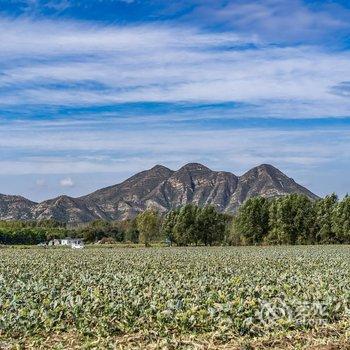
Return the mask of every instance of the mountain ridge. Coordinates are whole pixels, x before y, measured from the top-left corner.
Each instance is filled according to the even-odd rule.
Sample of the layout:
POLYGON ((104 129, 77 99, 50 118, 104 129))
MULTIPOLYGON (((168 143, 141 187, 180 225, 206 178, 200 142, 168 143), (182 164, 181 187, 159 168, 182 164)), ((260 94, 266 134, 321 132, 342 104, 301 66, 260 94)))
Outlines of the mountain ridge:
POLYGON ((304 194, 313 200, 319 198, 306 188, 300 185, 272 165, 262 164, 249 170, 241 176, 225 171, 214 171, 200 163, 188 163, 175 171, 161 165, 157 165, 149 169, 138 173, 118 184, 99 189, 89 194, 75 198, 64 195, 38 203, 19 196, 6 195, 0 194, 0 220, 31 220, 52 219, 73 224, 83 223, 98 219, 111 220, 121 220, 134 217, 140 212, 151 207, 163 213, 185 204, 192 203, 199 205, 214 205, 219 211, 224 212, 234 213, 245 200, 254 196, 275 197, 293 193, 304 194))

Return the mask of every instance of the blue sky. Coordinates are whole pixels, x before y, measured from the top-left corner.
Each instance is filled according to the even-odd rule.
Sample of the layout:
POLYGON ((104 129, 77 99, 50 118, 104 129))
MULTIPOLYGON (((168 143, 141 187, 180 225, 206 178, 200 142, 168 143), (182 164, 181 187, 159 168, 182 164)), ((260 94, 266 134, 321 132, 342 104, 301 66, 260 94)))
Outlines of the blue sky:
POLYGON ((182 1, 110 0, 88 1, 66 0, 0 0, 0 193, 19 194, 38 201, 62 194, 80 196, 100 187, 117 183, 138 171, 160 164, 176 169, 188 162, 201 162, 215 170, 227 170, 239 175, 260 163, 271 163, 319 195, 335 192, 342 196, 350 190, 350 1, 248 0, 192 0, 182 1))

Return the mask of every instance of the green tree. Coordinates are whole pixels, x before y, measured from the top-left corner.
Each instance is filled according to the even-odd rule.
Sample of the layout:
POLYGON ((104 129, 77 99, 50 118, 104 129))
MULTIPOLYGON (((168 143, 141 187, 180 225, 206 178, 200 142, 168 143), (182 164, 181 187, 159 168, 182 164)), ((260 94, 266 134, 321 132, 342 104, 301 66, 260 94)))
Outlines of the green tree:
POLYGON ((122 222, 122 227, 125 231, 125 238, 124 236, 125 241, 129 241, 134 243, 138 243, 139 241, 139 237, 140 233, 137 227, 137 224, 136 219, 132 219, 134 220, 127 220, 122 222))
POLYGON ((336 239, 335 234, 333 227, 333 213, 337 205, 338 197, 334 194, 333 194, 319 200, 315 204, 315 209, 316 215, 315 219, 316 241, 321 244, 330 243, 334 243, 336 239))
POLYGON ((198 243, 199 239, 199 234, 197 222, 197 215, 198 207, 192 204, 187 204, 180 209, 176 222, 174 229, 174 240, 178 245, 182 245, 186 246, 192 243, 198 243))
POLYGON ((145 244, 145 246, 149 246, 151 241, 157 237, 159 232, 159 219, 158 214, 155 210, 151 209, 149 209, 138 215, 136 219, 137 227, 137 228, 140 233, 139 237, 139 241, 145 244))
POLYGON ((238 212, 233 221, 231 229, 231 239, 237 244, 260 244, 268 233, 269 227, 269 201, 263 197, 256 197, 248 199, 239 209, 238 212))
POLYGON ((337 242, 342 243, 350 243, 350 198, 347 194, 344 199, 338 203, 333 212, 332 228, 335 234, 337 242))
POLYGON ((315 217, 314 204, 307 196, 299 194, 292 194, 274 200, 270 207, 269 223, 270 227, 269 235, 266 238, 266 242, 278 244, 297 244, 314 243, 315 239, 314 221, 315 217))
POLYGON ((225 215, 217 212, 213 206, 206 206, 197 210, 197 215, 196 219, 197 223, 197 236, 200 241, 205 245, 211 245, 216 242, 221 242, 224 240, 226 229, 228 217, 225 215))
POLYGON ((179 214, 179 210, 177 209, 178 210, 173 210, 167 213, 163 220, 161 230, 162 234, 164 237, 169 239, 172 244, 175 240, 175 228, 178 220, 179 214))

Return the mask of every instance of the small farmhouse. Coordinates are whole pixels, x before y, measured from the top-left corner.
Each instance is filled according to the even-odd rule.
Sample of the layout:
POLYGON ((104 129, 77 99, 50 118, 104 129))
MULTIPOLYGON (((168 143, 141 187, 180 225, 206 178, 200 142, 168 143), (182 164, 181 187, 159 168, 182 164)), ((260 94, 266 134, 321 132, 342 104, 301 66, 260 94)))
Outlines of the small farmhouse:
POLYGON ((69 246, 73 248, 82 248, 84 247, 84 243, 82 238, 74 238, 66 237, 68 238, 58 239, 53 239, 51 240, 47 243, 41 243, 40 246, 69 246))
POLYGON ((81 238, 74 238, 66 237, 68 238, 61 239, 61 245, 66 245, 70 246, 77 245, 83 245, 83 239, 81 238))

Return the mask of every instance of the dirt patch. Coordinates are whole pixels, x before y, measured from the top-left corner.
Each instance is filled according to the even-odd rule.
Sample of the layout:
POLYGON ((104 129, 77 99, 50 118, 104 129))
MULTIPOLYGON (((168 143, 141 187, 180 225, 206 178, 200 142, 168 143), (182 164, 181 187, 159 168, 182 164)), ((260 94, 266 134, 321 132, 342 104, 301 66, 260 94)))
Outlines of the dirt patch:
POLYGON ((34 337, 22 339, 0 339, 0 350, 22 349, 27 350, 40 350, 53 349, 57 350, 94 349, 143 350, 153 350, 157 349, 168 350, 251 350, 262 350, 266 349, 281 350, 303 349, 308 350, 350 350, 350 327, 348 323, 340 323, 308 331, 299 331, 269 334, 263 337, 252 338, 250 337, 239 337, 232 335, 224 341, 218 339, 212 334, 207 334, 199 337, 193 336, 178 336, 160 337, 155 334, 137 334, 121 336, 101 337, 87 337, 73 331, 66 333, 51 334, 45 337, 34 337))

